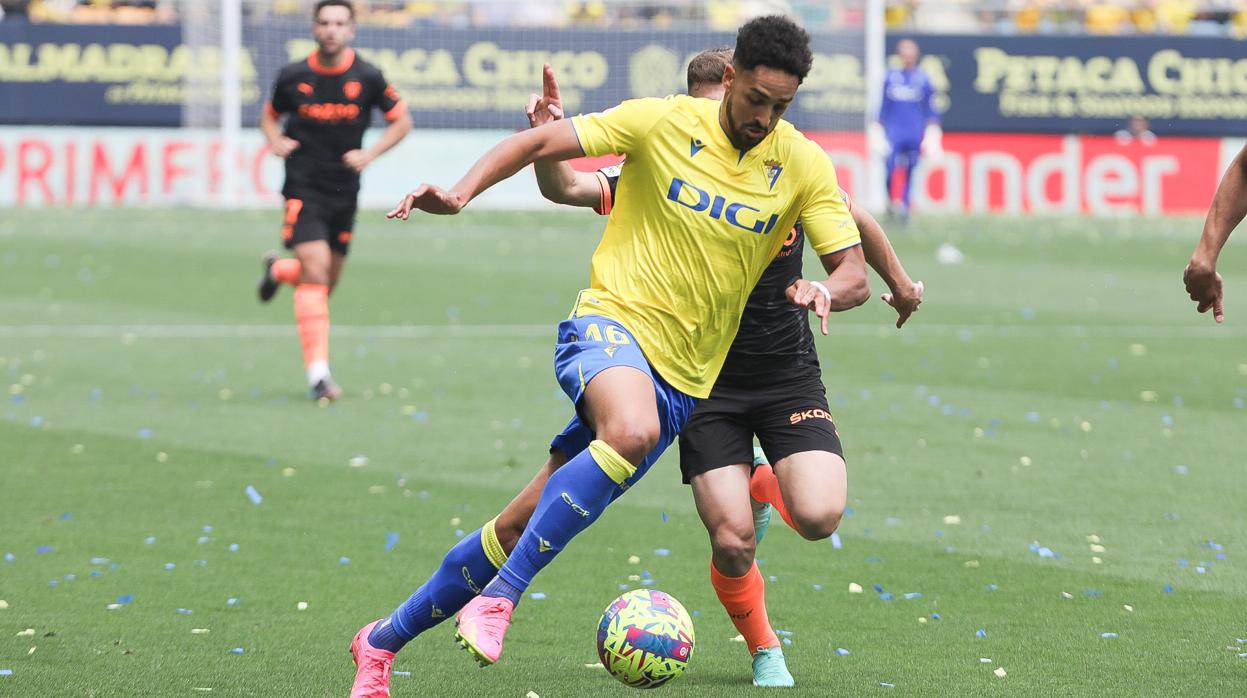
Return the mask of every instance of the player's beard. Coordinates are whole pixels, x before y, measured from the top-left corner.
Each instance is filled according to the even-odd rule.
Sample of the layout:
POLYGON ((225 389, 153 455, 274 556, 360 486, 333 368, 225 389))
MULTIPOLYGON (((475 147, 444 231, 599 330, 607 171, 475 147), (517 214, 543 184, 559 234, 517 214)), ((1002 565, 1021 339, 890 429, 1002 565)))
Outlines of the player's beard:
POLYGON ((743 126, 738 123, 733 113, 732 106, 734 102, 733 98, 734 88, 727 92, 724 98, 726 106, 729 131, 729 139, 735 147, 741 150, 747 150, 759 144, 769 134, 769 130, 756 121, 752 122, 743 126), (744 129, 745 126, 758 128, 761 132, 761 136, 753 136, 746 133, 744 129))
POLYGON ((318 52, 321 57, 327 59, 332 62, 341 56, 347 45, 345 38, 337 38, 329 42, 318 39, 317 44, 318 52))

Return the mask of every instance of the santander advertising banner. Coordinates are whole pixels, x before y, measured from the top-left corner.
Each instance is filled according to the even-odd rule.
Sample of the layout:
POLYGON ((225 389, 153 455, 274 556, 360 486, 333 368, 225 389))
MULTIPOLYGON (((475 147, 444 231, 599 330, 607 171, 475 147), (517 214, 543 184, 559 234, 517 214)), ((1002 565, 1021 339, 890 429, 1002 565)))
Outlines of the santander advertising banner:
MULTIPOLYGON (((946 134, 942 158, 924 160, 914 175, 915 213, 1004 213, 1130 215, 1202 213, 1210 202, 1221 175, 1244 141, 1237 139, 1163 137, 1152 143, 1120 143, 1112 137, 1009 134, 946 134)), ((246 207, 278 206, 283 172, 281 161, 267 153, 258 131, 246 132, 237 152, 227 153, 213 133, 173 129, 110 128, 106 129, 4 127, 0 129, 0 205, 21 207, 234 205, 246 207)), ((365 173, 361 201, 365 207, 389 207, 418 182, 450 183, 509 131, 491 130, 416 130, 394 151, 376 161, 365 173)), ((835 162, 843 185, 850 193, 863 186, 868 161, 862 134, 813 133, 835 162)), ((476 206, 507 209, 546 208, 531 173, 521 173, 482 196, 476 206)), ((607 162, 587 159, 574 164, 589 170, 607 162)))

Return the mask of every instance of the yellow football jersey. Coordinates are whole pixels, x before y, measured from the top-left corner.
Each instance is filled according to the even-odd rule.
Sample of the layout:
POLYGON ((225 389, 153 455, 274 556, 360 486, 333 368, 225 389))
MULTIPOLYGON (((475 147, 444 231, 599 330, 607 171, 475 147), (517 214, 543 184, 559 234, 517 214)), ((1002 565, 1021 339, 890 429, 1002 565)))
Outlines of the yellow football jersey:
POLYGON ((626 154, 617 188, 618 205, 613 210, 591 264, 590 287, 581 292, 572 316, 601 315, 619 322, 635 336, 650 363, 669 384, 692 397, 708 397, 738 328, 745 302, 766 267, 778 253, 798 216, 813 247, 822 256, 860 243, 860 237, 838 185, 835 170, 824 151, 782 119, 760 144, 744 152, 734 148, 718 122, 719 101, 678 96, 661 99, 633 99, 605 112, 574 117, 572 121, 585 155, 626 154))

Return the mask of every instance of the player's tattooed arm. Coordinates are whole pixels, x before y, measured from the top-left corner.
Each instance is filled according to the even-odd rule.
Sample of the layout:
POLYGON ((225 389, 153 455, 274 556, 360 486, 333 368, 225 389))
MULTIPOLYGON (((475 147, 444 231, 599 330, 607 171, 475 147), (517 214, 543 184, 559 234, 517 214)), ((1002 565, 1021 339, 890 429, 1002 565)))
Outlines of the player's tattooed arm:
POLYGON ((889 293, 882 294, 881 299, 895 309, 898 315, 896 327, 901 328, 912 314, 917 311, 924 298, 924 287, 921 281, 915 282, 908 275, 880 224, 870 213, 859 207, 852 208, 852 214, 862 240, 862 246, 865 258, 870 267, 882 278, 889 288, 889 293))
MULTIPOLYGON (((597 176, 593 173, 579 172, 563 161, 539 160, 533 164, 540 192, 546 199, 556 203, 582 207, 597 207, 602 199, 602 190, 597 176)), ((543 68, 543 95, 531 94, 525 110, 530 126, 534 128, 563 118, 564 114, 559 87, 551 66, 547 63, 543 68)))
POLYGON ((870 293, 864 256, 861 245, 855 245, 846 249, 819 257, 829 275, 824 281, 799 280, 787 289, 787 297, 793 304, 813 311, 820 320, 822 335, 828 335, 828 315, 832 312, 847 310, 862 304, 869 298, 870 293))
POLYGON ((1215 270, 1220 252, 1234 228, 1247 216, 1247 146, 1244 146, 1225 173, 1219 185, 1206 218, 1200 240, 1184 272, 1184 284, 1191 300, 1197 303, 1197 311, 1203 313, 1212 308, 1216 323, 1223 322, 1224 317, 1222 276, 1215 270))

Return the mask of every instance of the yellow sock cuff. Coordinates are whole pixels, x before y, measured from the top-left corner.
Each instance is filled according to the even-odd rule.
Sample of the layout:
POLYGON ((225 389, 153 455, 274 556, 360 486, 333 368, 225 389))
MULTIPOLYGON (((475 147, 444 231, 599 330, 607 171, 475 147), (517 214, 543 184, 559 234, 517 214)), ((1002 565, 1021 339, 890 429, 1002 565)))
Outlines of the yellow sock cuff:
POLYGON ((487 558, 494 567, 500 569, 504 564, 508 558, 508 556, 500 542, 497 536, 496 529, 496 517, 486 523, 481 530, 481 540, 482 546, 487 558))
POLYGON ((636 467, 620 455, 606 442, 599 440, 593 440, 589 446, 589 450, 595 461, 606 475, 617 484, 621 485, 636 472, 636 467))

